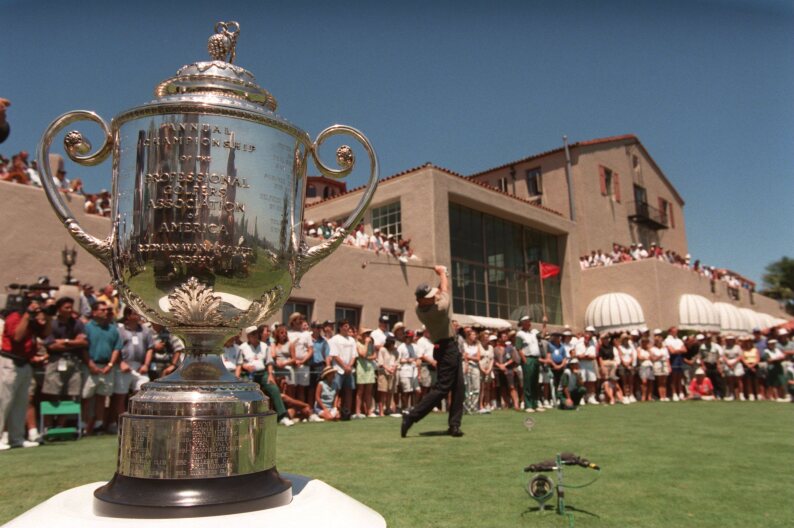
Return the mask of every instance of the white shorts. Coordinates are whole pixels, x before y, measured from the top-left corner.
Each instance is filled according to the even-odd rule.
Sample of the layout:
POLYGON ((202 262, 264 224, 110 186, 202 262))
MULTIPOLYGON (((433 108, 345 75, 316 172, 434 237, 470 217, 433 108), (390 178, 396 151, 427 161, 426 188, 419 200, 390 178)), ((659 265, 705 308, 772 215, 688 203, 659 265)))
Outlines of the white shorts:
POLYGON ((595 382, 598 376, 597 375, 595 361, 589 360, 580 360, 579 363, 580 367, 580 371, 579 375, 583 382, 595 382))
POLYGON ((115 369, 106 374, 92 374, 85 377, 82 393, 82 398, 87 399, 94 397, 95 395, 102 396, 109 396, 113 394, 114 384, 115 369))
POLYGON ((415 380, 415 378, 405 377, 399 377, 399 388, 401 392, 405 393, 409 393, 414 391, 416 385, 415 380))
POLYGON ((136 392, 140 390, 142 385, 150 381, 149 377, 141 374, 138 372, 133 370, 123 373, 118 369, 114 369, 113 394, 127 394, 131 391, 136 392))
POLYGON ((299 386, 306 387, 310 385, 310 367, 307 365, 303 365, 294 369, 294 384, 299 386))
POLYGON ((669 375, 669 373, 666 362, 658 361, 653 363, 653 374, 655 377, 660 376, 665 376, 669 375))
POLYGON ((738 362, 732 367, 725 366, 725 372, 728 377, 742 377, 745 373, 742 362, 738 362))

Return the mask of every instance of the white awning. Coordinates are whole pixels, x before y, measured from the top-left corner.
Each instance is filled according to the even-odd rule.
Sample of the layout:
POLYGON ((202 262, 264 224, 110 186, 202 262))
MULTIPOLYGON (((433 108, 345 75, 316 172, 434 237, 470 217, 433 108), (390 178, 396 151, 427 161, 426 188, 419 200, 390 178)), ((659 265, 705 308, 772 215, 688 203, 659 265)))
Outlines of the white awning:
POLYGON ((715 308, 713 303, 704 297, 692 294, 685 294, 681 296, 679 303, 679 328, 687 330, 706 331, 720 331, 720 318, 715 308))
POLYGON ((639 302, 631 295, 616 292, 602 295, 594 299, 587 308, 585 315, 585 326, 594 326, 599 332, 612 332, 637 330, 646 325, 642 308, 639 302))
POLYGON ((457 320, 461 326, 466 326, 479 325, 488 329, 509 329, 514 326, 510 321, 498 318, 494 318, 482 316, 459 314, 452 314, 451 318, 457 320))
POLYGON ((745 328, 747 332, 752 331, 753 328, 760 328, 758 329, 765 328, 764 321, 756 311, 746 308, 739 308, 740 313, 742 314, 745 319, 745 328))
POLYGON ((739 309, 731 304, 722 302, 716 302, 713 305, 718 315, 720 328, 721 332, 743 333, 748 331, 745 317, 739 310, 739 309))

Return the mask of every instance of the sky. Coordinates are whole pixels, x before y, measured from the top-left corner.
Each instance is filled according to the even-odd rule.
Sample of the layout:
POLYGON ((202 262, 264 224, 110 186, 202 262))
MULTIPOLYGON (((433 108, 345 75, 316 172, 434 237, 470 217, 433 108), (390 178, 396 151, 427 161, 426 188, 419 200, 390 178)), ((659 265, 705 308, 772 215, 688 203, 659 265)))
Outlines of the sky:
MULTIPOLYGON (((632 1, 416 1, 162 2, 84 2, 0 1, 5 45, 0 50, 0 96, 10 99, 11 136, 0 148, 5 157, 24 149, 33 153, 44 129, 58 116, 73 109, 92 109, 107 120, 125 110, 152 100, 154 87, 185 64, 207 59, 206 41, 218 20, 237 20, 241 26, 236 63, 252 72, 280 103, 277 113, 313 136, 331 124, 344 123, 364 131, 378 153, 382 178, 428 162, 468 175, 562 145, 563 134, 572 142, 630 133, 637 136, 684 199, 689 252, 705 264, 726 267, 759 281, 767 264, 794 252, 794 4, 786 0, 632 1)), ((110 162, 95 168, 68 166, 69 176, 82 178, 89 193, 110 186, 110 162)), ((349 189, 363 183, 365 176, 360 170, 348 178, 349 189)), ((96 138, 92 124, 76 127, 96 138)))

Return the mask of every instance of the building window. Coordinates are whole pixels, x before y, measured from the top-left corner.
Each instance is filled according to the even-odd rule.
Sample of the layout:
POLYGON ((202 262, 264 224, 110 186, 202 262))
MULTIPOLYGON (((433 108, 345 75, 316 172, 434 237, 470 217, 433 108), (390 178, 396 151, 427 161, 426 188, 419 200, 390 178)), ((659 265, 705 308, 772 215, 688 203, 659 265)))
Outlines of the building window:
POLYGON ((502 192, 508 192, 508 181, 507 177, 501 177, 503 178, 498 178, 496 183, 497 183, 496 187, 502 192))
MULTIPOLYGON (((538 269, 539 261, 560 265, 557 236, 533 229, 450 202, 450 238, 452 262, 451 278, 452 282, 453 308, 456 313, 517 320, 524 315, 529 315, 538 320, 543 316, 543 308, 538 269)), ((560 289, 560 275, 544 280, 545 307, 551 324, 562 324, 562 311, 560 289)))
POLYGON ((335 321, 347 320, 352 327, 358 328, 361 308, 357 306, 345 305, 336 304, 335 309, 335 321))
POLYGON ((672 208, 672 204, 663 198, 659 197, 659 208, 663 219, 665 224, 674 229, 675 225, 672 208))
POLYGON ((404 311, 385 309, 381 309, 380 317, 386 316, 389 319, 388 324, 389 329, 393 328, 394 324, 404 321, 404 311))
POLYGON ((530 197, 539 196, 542 194, 542 190, 541 171, 540 167, 529 169, 526 173, 526 178, 528 193, 530 197))
POLYGON ((602 196, 610 196, 617 202, 621 202, 621 196, 619 178, 618 173, 604 166, 599 166, 600 187, 602 196))
POLYGON ((398 201, 379 207, 372 208, 372 230, 377 228, 387 235, 393 235, 399 239, 402 233, 401 222, 401 203, 398 201))
POLYGON ((307 321, 311 321, 313 310, 313 301, 304 300, 290 299, 284 305, 282 309, 282 323, 287 324, 290 315, 295 312, 301 313, 307 321))
POLYGON ((312 198, 316 197, 317 195, 316 187, 313 185, 309 185, 307 189, 307 197, 312 198))

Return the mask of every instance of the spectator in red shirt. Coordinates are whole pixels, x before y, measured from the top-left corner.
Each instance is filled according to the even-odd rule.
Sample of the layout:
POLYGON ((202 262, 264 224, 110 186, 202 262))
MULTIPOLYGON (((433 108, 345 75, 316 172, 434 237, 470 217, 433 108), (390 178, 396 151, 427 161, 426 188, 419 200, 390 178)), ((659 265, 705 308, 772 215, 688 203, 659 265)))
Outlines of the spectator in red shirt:
POLYGON ((713 386, 709 378, 706 377, 705 372, 702 368, 697 368, 695 372, 695 377, 691 382, 689 388, 689 394, 688 399, 695 400, 714 400, 714 391, 713 386))
MULTIPOLYGON (((28 402, 28 394, 33 372, 31 362, 36 355, 37 349, 36 338, 46 338, 50 331, 51 318, 43 312, 40 304, 33 300, 24 313, 12 312, 6 317, 2 338, 2 346, 0 354, 0 432, 8 427, 8 444, 0 444, 0 450, 12 447, 37 447, 39 443, 25 440, 25 421, 28 402)), ((48 304, 54 304, 49 299, 48 304)))

